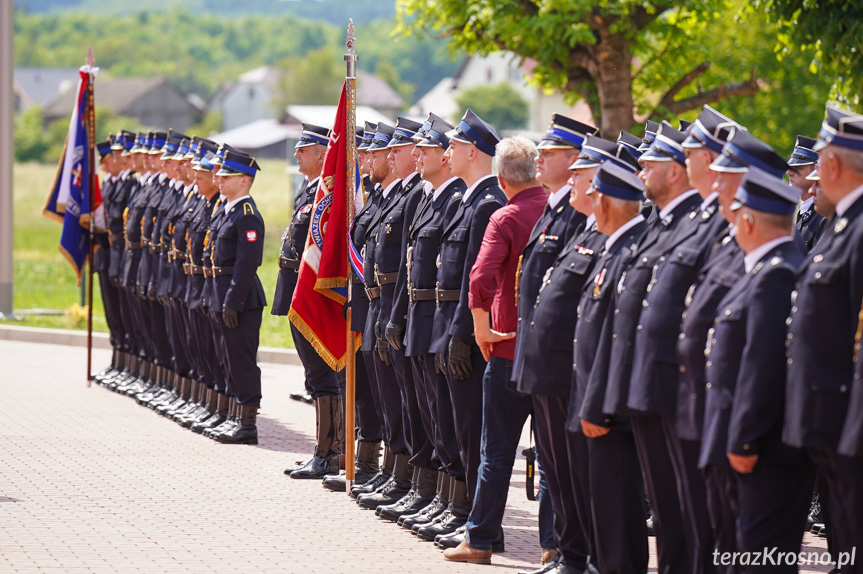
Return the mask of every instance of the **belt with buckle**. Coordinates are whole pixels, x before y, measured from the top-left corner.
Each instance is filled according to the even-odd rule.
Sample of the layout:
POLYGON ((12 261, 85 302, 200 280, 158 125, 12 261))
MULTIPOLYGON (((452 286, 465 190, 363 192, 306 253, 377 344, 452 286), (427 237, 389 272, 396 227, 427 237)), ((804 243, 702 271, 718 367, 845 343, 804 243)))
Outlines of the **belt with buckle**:
POLYGON ((357 285, 364 285, 362 278, 357 275, 355 271, 351 270, 351 280, 352 284, 357 285))
POLYGON ((206 275, 205 271, 207 268, 202 266, 198 266, 193 264, 189 264, 190 266, 190 273, 193 275, 206 275))
POLYGON ((135 242, 127 241, 125 245, 127 249, 134 250, 139 250, 143 248, 142 242, 135 242))
POLYGON ((172 259, 174 261, 186 261, 186 253, 174 248, 169 251, 169 259, 172 259))
POLYGON ((369 300, 373 300, 379 298, 381 294, 381 288, 378 286, 374 287, 366 287, 365 290, 369 300))
POLYGON ((279 256, 278 264, 280 269, 291 269, 298 270, 300 267, 300 261, 296 259, 290 259, 280 254, 279 256))
POLYGON ((398 272, 384 273, 380 273, 376 271, 374 274, 375 280, 379 286, 382 286, 392 284, 396 282, 398 276, 398 272))
POLYGON ((210 267, 210 277, 217 277, 225 275, 229 275, 233 273, 235 267, 210 267))
POLYGON ((123 232, 111 232, 108 236, 109 244, 112 244, 116 242, 124 239, 124 235, 123 232))
POLYGON ((191 264, 189 263, 183 263, 182 265, 184 273, 185 274, 187 275, 191 274, 191 264))
POLYGON ((411 302, 422 301, 429 301, 436 300, 436 289, 420 289, 410 288, 409 291, 409 299, 411 302))
POLYGON ((460 290, 453 289, 449 290, 444 290, 439 288, 437 285, 434 290, 436 303, 438 306, 442 302, 450 302, 459 301, 460 297, 460 290))

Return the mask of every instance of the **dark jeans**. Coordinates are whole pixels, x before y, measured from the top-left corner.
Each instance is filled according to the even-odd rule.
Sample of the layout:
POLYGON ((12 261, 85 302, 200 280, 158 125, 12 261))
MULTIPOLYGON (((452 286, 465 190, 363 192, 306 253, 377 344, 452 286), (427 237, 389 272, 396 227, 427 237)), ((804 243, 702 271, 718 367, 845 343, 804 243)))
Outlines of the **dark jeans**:
POLYGON ((468 519, 466 539, 470 546, 479 549, 490 550, 492 541, 499 538, 514 461, 523 427, 532 409, 532 398, 528 395, 522 395, 514 390, 514 384, 510 381, 513 361, 492 356, 487 366, 483 378, 483 403, 480 460, 477 485, 472 509, 468 519))

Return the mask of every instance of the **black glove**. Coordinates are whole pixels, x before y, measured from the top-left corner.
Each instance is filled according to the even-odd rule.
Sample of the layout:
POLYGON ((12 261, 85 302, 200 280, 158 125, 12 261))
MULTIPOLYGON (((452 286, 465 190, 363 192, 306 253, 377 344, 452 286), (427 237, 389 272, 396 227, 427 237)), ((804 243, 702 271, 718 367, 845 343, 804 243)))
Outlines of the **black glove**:
POLYGON ((447 361, 445 353, 437 353, 434 358, 435 366, 435 370, 437 374, 446 374, 446 365, 447 361))
POLYGON ((396 350, 400 350, 402 347, 405 331, 403 326, 390 322, 386 325, 385 336, 390 345, 396 350))
POLYGON ((385 338, 378 338, 376 344, 376 350, 381 360, 387 367, 392 367, 391 362, 389 354, 389 347, 388 343, 385 338))
POLYGON ((238 311, 229 307, 225 306, 223 308, 222 317, 225 324, 229 329, 236 329, 238 326, 238 311))
POLYGON ((351 305, 350 301, 346 301, 343 305, 342 314, 344 320, 347 321, 347 315, 349 308, 350 310, 351 305))
POLYGON ((467 379, 472 374, 471 352, 470 343, 458 337, 451 337, 449 343, 449 367, 454 377, 459 380, 467 379))

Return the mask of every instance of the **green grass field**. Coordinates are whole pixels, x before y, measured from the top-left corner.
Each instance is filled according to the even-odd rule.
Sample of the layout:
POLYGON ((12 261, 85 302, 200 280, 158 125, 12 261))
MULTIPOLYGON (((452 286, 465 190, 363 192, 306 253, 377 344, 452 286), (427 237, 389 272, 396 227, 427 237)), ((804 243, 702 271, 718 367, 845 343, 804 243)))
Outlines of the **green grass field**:
MULTIPOLYGON (((58 250, 61 224, 42 216, 42 210, 54 178, 56 166, 33 163, 15 164, 13 177, 14 207, 14 308, 17 312, 38 309, 62 310, 63 315, 37 315, 20 313, 16 325, 72 329, 86 329, 86 309, 80 308, 81 292, 71 267, 58 250)), ((272 298, 277 276, 277 262, 282 232, 290 220, 292 202, 291 177, 286 171, 286 161, 264 160, 251 193, 264 217, 266 231, 264 261, 258 272, 268 298, 272 298)), ((261 336, 261 345, 273 347, 293 347, 288 321, 286 317, 272 317, 265 308, 261 336)), ((108 332, 97 280, 94 295, 94 331, 108 332)))

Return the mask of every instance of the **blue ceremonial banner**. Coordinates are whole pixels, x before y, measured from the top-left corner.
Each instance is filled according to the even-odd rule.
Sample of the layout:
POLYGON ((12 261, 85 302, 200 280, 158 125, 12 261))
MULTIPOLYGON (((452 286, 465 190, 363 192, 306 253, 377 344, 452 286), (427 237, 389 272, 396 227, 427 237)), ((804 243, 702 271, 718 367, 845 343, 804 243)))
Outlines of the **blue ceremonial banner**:
POLYGON ((101 203, 101 196, 95 176, 93 86, 94 69, 89 66, 79 68, 80 77, 77 94, 68 132, 52 189, 42 214, 63 224, 59 245, 59 250, 73 267, 80 285, 89 252, 89 239, 91 220, 101 203))

